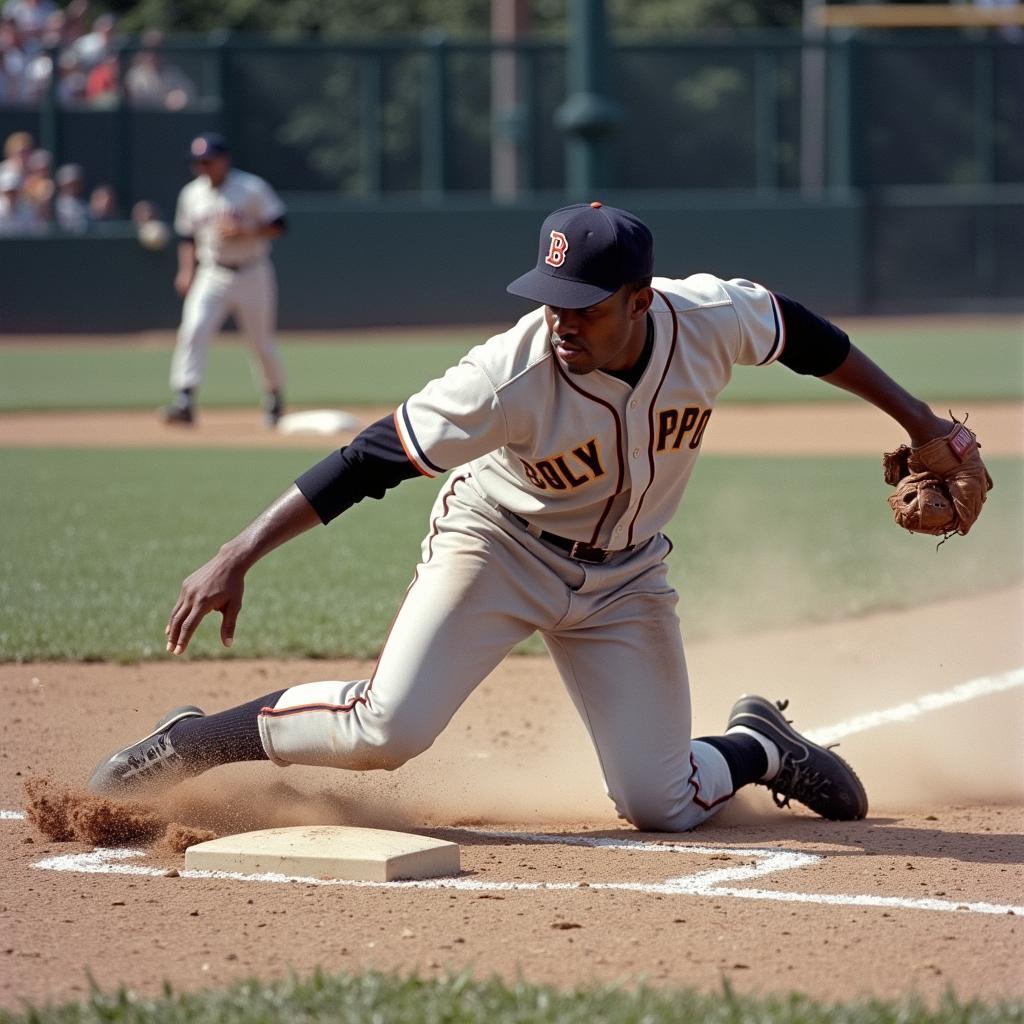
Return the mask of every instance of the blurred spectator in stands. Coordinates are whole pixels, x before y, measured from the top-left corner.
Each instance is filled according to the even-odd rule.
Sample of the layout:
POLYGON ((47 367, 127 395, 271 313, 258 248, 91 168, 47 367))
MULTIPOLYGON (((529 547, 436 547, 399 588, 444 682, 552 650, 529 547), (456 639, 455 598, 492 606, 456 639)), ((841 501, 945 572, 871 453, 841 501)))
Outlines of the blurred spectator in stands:
POLYGON ((118 204, 116 194, 112 186, 108 184, 102 184, 94 188, 91 194, 89 202, 89 218, 91 223, 116 220, 118 216, 118 204))
POLYGON ((82 197, 84 192, 84 172, 79 164, 66 164, 58 168, 55 177, 57 196, 55 202, 55 214, 58 225, 65 231, 76 233, 86 232, 89 225, 89 206, 82 197))
POLYGON ((9 103, 19 103, 22 99, 24 75, 28 59, 22 47, 20 36, 17 26, 12 20, 3 20, 0 24, 0 102, 9 103))
POLYGON ((22 102, 38 103, 47 92, 53 72, 53 54, 59 52, 62 43, 60 29, 47 29, 41 39, 41 48, 29 59, 24 72, 22 102))
POLYGON ((53 204, 56 192, 56 187, 52 175, 52 153, 43 149, 36 149, 28 157, 22 185, 23 198, 36 210, 37 219, 42 223, 53 219, 53 204))
POLYGON ((89 4, 88 0, 71 0, 64 11, 64 47, 72 48, 87 33, 86 20, 89 4))
POLYGON ((21 174, 15 168, 9 167, 0 171, 0 235, 25 234, 36 234, 43 230, 43 225, 38 219, 33 208, 22 196, 21 188, 23 181, 21 174))
POLYGON ((118 100, 118 59, 116 55, 110 55, 92 68, 88 73, 85 85, 85 97, 88 104, 95 107, 109 107, 115 105, 118 100))
POLYGON ((177 66, 163 62, 159 49, 162 44, 162 33, 154 30, 143 34, 141 43, 144 48, 133 57, 125 77, 125 88, 131 103, 136 106, 157 107, 169 110, 182 110, 194 100, 196 91, 194 83, 177 66))
POLYGON ((60 53, 58 60, 58 74, 59 78, 57 90, 58 102, 62 107, 79 105, 85 102, 87 98, 86 88, 87 84, 87 78, 81 68, 80 62, 72 50, 67 49, 60 53))
POLYGON ((111 14, 101 14, 96 19, 90 32, 80 37, 73 45, 73 51, 81 63, 84 70, 88 71, 116 53, 117 45, 116 32, 116 19, 111 14))
POLYGON ((27 131, 18 131, 9 135, 5 141, 3 154, 4 159, 0 166, 0 171, 13 170, 17 172, 19 179, 23 177, 27 170, 28 159, 35 148, 35 138, 27 131))
POLYGON ((13 22, 16 26, 19 34, 22 50, 31 57, 40 49, 47 24, 48 17, 60 10, 52 0, 7 0, 2 9, 2 17, 13 22))
POLYGON ((138 226, 156 220, 160 219, 158 208, 155 203, 146 200, 142 200, 135 203, 131 211, 131 220, 138 226))

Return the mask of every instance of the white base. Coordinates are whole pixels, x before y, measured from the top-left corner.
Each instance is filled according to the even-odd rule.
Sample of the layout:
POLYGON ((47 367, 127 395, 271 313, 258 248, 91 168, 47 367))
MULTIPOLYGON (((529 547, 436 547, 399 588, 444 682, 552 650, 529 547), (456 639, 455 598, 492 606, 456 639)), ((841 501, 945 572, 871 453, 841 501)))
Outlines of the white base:
POLYGON ((459 846, 455 843, 401 832, 341 826, 309 826, 267 829, 219 838, 190 847, 185 852, 185 867, 189 870, 236 872, 245 874, 274 873, 293 876, 381 882, 402 879, 418 879, 457 875, 460 870, 459 846))
POLYGON ((326 435, 353 431, 360 427, 360 420, 355 416, 342 410, 319 409, 294 412, 283 415, 276 426, 279 432, 287 434, 308 433, 326 435))

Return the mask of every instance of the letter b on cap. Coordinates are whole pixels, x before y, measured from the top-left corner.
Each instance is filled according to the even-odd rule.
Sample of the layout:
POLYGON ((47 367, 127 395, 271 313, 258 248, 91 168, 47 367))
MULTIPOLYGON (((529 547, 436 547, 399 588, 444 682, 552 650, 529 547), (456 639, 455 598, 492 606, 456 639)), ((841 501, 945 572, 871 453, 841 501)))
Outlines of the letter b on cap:
POLYGON ((559 267, 564 263, 569 246, 566 236, 561 232, 553 229, 550 233, 550 245, 548 253, 544 261, 547 264, 554 267, 559 267))

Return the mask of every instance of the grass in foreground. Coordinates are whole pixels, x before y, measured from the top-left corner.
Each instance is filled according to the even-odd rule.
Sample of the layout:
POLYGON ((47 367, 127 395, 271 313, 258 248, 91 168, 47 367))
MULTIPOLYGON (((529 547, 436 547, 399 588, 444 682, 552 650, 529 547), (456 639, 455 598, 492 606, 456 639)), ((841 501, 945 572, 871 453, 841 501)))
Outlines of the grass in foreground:
POLYGON ((727 984, 721 994, 706 995, 687 990, 622 989, 611 987, 562 990, 522 983, 507 985, 497 980, 477 982, 464 975, 436 980, 403 979, 374 972, 354 977, 316 973, 306 980, 293 979, 270 986, 252 980, 218 992, 175 994, 167 990, 161 999, 146 1000, 123 992, 106 995, 96 992, 86 1002, 11 1014, 0 1009, 0 1024, 185 1024, 214 1021, 220 1024, 259 1024, 266 1021, 300 1021, 304 1024, 385 1021, 389 1024, 423 1024, 442 1021, 448 1024, 523 1024, 529 1022, 560 1024, 838 1024, 1022 1024, 1024 1007, 1020 1002, 984 1004, 948 996, 932 1009, 917 1000, 869 1000, 827 1005, 799 995, 755 998, 735 994, 727 984))
MULTIPOLYGON (((394 406, 456 362, 472 346, 486 339, 487 330, 458 327, 443 337, 396 333, 362 339, 348 335, 335 342, 284 341, 284 357, 289 377, 288 398, 295 405, 351 406, 364 404, 394 406)), ((936 327, 876 325, 861 321, 853 340, 909 389, 927 399, 963 401, 1024 399, 1024 327, 1005 321, 936 327)), ((170 348, 84 344, 57 348, 0 344, 0 411, 47 409, 152 408, 167 401, 170 348)), ((766 368, 739 368, 722 398, 726 401, 829 401, 849 399, 844 393, 777 365, 766 368)), ((255 405, 259 390, 249 370, 245 346, 236 342, 215 344, 210 351, 209 370, 199 401, 208 406, 255 405)))
MULTIPOLYGON (((164 657, 163 628, 182 580, 259 512, 316 458, 302 452, 0 450, 0 511, 5 543, 0 549, 0 660, 131 660, 164 657)), ((676 546, 669 560, 671 580, 681 594, 680 612, 688 639, 841 618, 878 609, 905 607, 1005 585, 1019 579, 1024 561, 1024 464, 1018 459, 991 459, 989 465, 997 483, 971 536, 951 539, 937 552, 932 538, 910 536, 892 525, 876 459, 707 457, 701 460, 680 513, 666 530, 676 546)), ((226 653, 217 640, 219 616, 207 620, 191 650, 196 656, 372 656, 378 651, 415 565, 438 483, 416 480, 357 506, 328 528, 318 528, 269 556, 250 573, 235 646, 226 653)))

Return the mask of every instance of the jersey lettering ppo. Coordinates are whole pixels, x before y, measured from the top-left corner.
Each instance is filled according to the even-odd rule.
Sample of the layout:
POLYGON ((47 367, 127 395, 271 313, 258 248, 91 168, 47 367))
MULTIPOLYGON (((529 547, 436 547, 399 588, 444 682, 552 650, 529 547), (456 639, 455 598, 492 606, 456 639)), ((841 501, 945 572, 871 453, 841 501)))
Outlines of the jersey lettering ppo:
POLYGON ((655 297, 650 310, 655 342, 648 364, 635 387, 604 371, 572 376, 561 366, 553 350, 542 307, 527 315, 508 331, 471 350, 457 365, 402 404, 395 412, 395 424, 408 458, 423 475, 431 476, 468 463, 473 485, 484 499, 513 512, 540 529, 614 551, 646 541, 659 532, 675 512, 691 475, 718 394, 730 380, 733 364, 765 365, 777 360, 785 345, 783 321, 773 294, 761 286, 741 279, 725 281, 705 273, 680 280, 654 278, 655 297))
POLYGON ((271 246, 267 238, 253 237, 222 239, 219 229, 221 221, 234 217, 247 231, 264 226, 285 215, 285 205, 267 182, 255 175, 231 167, 220 187, 214 187, 205 175, 198 176, 183 188, 178 198, 174 227, 179 236, 195 239, 197 261, 201 264, 219 263, 242 266, 254 263, 266 257, 271 246))

